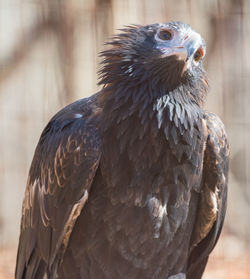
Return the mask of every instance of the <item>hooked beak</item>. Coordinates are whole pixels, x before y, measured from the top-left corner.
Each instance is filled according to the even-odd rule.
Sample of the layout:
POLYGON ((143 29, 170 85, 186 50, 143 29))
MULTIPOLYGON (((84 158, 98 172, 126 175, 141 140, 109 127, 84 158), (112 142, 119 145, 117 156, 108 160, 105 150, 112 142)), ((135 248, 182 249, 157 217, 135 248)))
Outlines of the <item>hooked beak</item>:
POLYGON ((175 56, 177 57, 177 60, 183 61, 185 62, 184 66, 184 70, 190 67, 191 67, 191 63, 192 59, 191 59, 199 48, 201 47, 201 38, 199 34, 195 32, 191 32, 188 34, 182 39, 178 41, 177 46, 165 47, 161 47, 162 55, 162 57, 175 56))
POLYGON ((183 41, 183 44, 188 53, 186 60, 187 61, 191 58, 193 57, 196 52, 201 46, 200 35, 195 32, 190 33, 192 34, 186 36, 183 41))

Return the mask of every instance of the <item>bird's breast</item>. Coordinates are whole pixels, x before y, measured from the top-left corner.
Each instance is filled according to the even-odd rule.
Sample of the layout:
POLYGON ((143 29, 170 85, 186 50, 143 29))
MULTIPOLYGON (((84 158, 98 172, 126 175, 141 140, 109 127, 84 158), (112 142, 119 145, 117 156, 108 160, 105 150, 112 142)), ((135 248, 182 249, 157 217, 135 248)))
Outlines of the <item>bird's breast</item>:
MULTIPOLYGON (((120 270, 125 269, 132 272, 125 278, 152 278, 156 275, 160 278, 165 278, 170 270, 176 274, 182 272, 181 268, 186 264, 188 250, 197 204, 197 196, 192 193, 199 183, 201 175, 190 159, 184 156, 179 161, 176 151, 161 132, 156 136, 146 132, 142 138, 139 130, 134 129, 121 133, 121 128, 107 130, 103 137, 102 154, 100 165, 91 189, 91 196, 80 217, 75 231, 81 235, 81 242, 84 249, 78 248, 79 242, 74 245, 83 254, 82 258, 86 257, 85 252, 90 257, 95 257, 92 261, 100 263, 101 267, 109 266, 110 270, 103 268, 103 272, 108 275, 104 278, 111 278, 109 274, 115 274, 114 270, 118 265, 120 270), (141 273, 137 277, 133 277, 137 271, 141 273), (154 270, 157 264, 160 270, 154 270)), ((197 151, 200 143, 196 144, 197 151)), ((173 147, 179 149, 178 144, 173 147)))
POLYGON ((105 143, 100 166, 104 181, 106 194, 111 206, 110 210, 118 213, 118 227, 124 226, 129 228, 129 222, 137 224, 139 229, 142 229, 141 222, 145 225, 144 230, 154 239, 160 238, 162 235, 166 235, 169 242, 181 226, 184 227, 189 215, 191 196, 194 189, 198 189, 200 184, 202 167, 202 159, 196 160, 196 164, 193 163, 193 157, 199 157, 199 153, 202 148, 203 143, 197 139, 196 146, 193 152, 196 156, 187 157, 185 154, 186 147, 169 142, 163 133, 159 132, 156 138, 149 133, 140 138, 140 131, 136 130, 131 131, 130 137, 120 136, 113 130, 109 134, 105 143), (176 154, 181 152, 181 148, 184 155, 180 158, 176 154), (135 138, 131 144, 131 136, 135 138), (123 216, 126 220, 122 221, 123 216), (134 134, 138 134, 137 138, 134 134))

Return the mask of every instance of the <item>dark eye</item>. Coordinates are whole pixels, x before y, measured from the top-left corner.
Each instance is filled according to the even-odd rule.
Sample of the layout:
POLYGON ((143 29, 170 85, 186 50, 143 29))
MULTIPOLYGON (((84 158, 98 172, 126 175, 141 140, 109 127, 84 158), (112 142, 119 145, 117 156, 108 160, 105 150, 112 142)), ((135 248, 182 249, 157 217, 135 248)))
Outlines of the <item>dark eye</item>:
POLYGON ((195 52, 194 56, 194 60, 197 62, 204 56, 204 52, 202 48, 200 48, 195 52))
POLYGON ((170 30, 168 29, 161 29, 158 34, 158 37, 162 40, 170 40, 172 38, 172 34, 170 30))

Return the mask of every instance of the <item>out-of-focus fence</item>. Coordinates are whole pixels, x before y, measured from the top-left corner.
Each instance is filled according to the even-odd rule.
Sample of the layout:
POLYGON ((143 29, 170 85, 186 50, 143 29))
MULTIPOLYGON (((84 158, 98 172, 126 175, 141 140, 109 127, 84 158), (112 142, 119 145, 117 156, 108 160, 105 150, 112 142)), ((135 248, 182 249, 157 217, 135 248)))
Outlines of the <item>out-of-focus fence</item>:
MULTIPOLYGON (((217 113, 225 123, 231 146, 231 164, 228 209, 223 238, 215 254, 217 258, 236 262, 249 250, 250 230, 250 128, 250 62, 250 1, 236 0, 178 0, 59 0, 0 0, 0 7, 0 250, 0 257, 9 246, 15 251, 18 240, 21 206, 28 170, 37 141, 43 128, 53 114, 65 105, 75 100, 92 94, 97 91, 98 52, 105 48, 103 44, 117 29, 127 24, 147 24, 172 20, 180 20, 192 25, 207 41, 207 53, 205 64, 210 82, 210 92, 207 102, 207 108, 217 113)), ((2 269, 5 264, 0 259, 0 278, 2 269)), ((14 257, 10 256, 10 261, 14 261, 14 257)), ((246 278, 237 276, 231 278, 246 278)))

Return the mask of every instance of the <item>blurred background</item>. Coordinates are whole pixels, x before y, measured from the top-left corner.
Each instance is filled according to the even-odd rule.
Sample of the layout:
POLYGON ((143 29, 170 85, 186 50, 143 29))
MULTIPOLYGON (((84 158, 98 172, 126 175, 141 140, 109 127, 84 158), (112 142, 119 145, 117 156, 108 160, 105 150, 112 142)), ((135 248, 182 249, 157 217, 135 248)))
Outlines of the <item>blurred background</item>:
POLYGON ((42 130, 51 117, 61 108, 77 99, 90 95, 97 91, 97 73, 99 61, 98 52, 105 49, 104 44, 118 29, 127 24, 147 24, 172 20, 180 20, 189 24, 204 37, 207 43, 207 53, 204 66, 208 73, 210 88, 206 107, 219 115, 225 124, 231 147, 231 161, 228 208, 225 227, 221 238, 210 260, 205 279, 235 278, 240 279, 250 278, 250 241, 250 129, 250 90, 250 1, 238 0, 79 0, 0 0, 0 279, 13 278, 16 253, 19 231, 21 208, 28 171, 35 148, 42 130))

